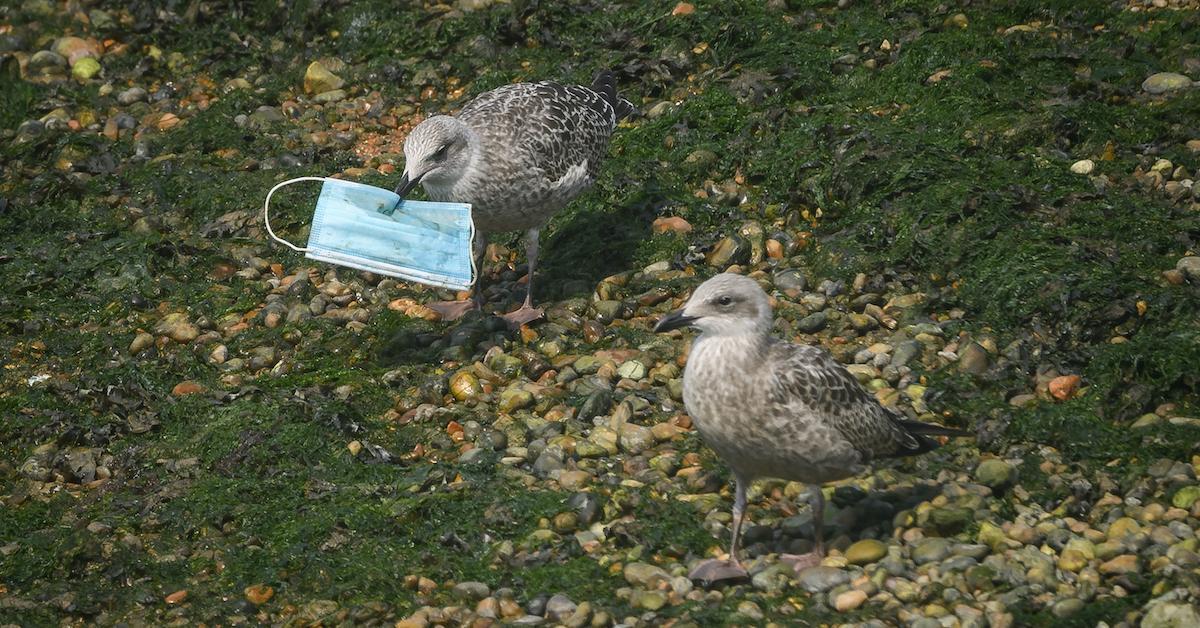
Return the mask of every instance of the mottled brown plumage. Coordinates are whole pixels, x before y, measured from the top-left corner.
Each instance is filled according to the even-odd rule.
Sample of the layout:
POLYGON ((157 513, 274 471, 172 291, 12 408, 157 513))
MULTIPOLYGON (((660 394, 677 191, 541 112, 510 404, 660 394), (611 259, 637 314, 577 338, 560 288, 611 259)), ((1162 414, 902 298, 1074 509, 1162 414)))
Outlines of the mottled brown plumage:
MULTIPOLYGON (((519 324, 541 314, 532 308, 532 278, 537 259, 539 231, 546 221, 594 182, 617 122, 633 112, 632 104, 618 96, 611 71, 598 72, 591 86, 565 85, 547 81, 502 86, 476 97, 453 116, 434 116, 419 124, 405 141, 406 168, 396 192, 403 195, 419 182, 432 200, 470 203, 477 234, 476 256, 481 256, 489 233, 525 230, 530 280, 524 307, 511 320, 519 324)), ((459 314, 466 308, 458 307, 452 313, 459 314)))
MULTIPOLYGON (((684 308, 664 318, 656 329, 661 331, 689 325, 702 331, 692 347, 684 375, 684 404, 704 440, 733 470, 736 481, 734 543, 730 561, 709 562, 699 568, 698 580, 737 576, 742 573, 735 556, 747 484, 758 477, 774 477, 818 485, 861 473, 873 459, 918 454, 939 446, 929 435, 968 435, 960 431, 904 419, 881 405, 860 386, 847 369, 821 348, 784 342, 769 336, 774 318, 767 295, 752 278, 731 274, 720 274, 698 287, 684 308)), ((821 510, 824 501, 818 489, 814 501, 818 556, 821 552, 821 510)), ((809 564, 820 556, 797 557, 797 564, 809 564)))

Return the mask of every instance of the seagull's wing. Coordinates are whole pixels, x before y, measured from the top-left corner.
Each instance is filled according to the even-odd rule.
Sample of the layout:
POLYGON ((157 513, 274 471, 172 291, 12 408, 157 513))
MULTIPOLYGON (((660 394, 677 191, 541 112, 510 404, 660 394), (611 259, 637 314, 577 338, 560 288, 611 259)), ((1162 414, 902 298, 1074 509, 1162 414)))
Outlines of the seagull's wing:
POLYGON ((772 403, 790 406, 823 422, 837 431, 866 461, 874 458, 913 455, 936 448, 937 442, 907 428, 905 423, 916 423, 902 420, 868 394, 843 365, 826 352, 816 347, 779 342, 772 345, 770 360, 774 370, 773 377, 769 379, 769 396, 772 403))
POLYGON ((587 175, 586 186, 595 175, 595 170, 607 149, 608 142, 616 123, 616 112, 603 96, 587 87, 543 81, 535 83, 520 83, 504 86, 483 94, 464 107, 457 116, 471 127, 497 150, 507 151, 530 168, 540 172, 549 184, 578 177, 574 173, 581 168, 587 175))

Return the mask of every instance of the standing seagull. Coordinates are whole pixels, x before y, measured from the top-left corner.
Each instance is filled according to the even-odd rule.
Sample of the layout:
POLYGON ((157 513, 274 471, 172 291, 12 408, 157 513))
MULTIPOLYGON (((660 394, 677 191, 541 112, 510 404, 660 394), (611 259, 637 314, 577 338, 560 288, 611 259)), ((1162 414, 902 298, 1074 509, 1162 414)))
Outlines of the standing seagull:
MULTIPOLYGON (((725 272, 699 285, 684 307, 663 317, 654 330, 661 332, 691 325, 701 331, 689 354, 684 376, 684 404, 704 440, 732 468, 736 483, 731 547, 728 560, 706 559, 688 575, 694 580, 711 582, 747 577, 736 556, 749 483, 759 477, 774 477, 816 485, 856 475, 874 458, 916 455, 938 447, 932 435, 967 436, 966 432, 905 419, 878 404, 841 364, 820 348, 780 341, 770 336, 774 315, 767 295, 753 279, 725 272)), ((783 556, 797 571, 819 563, 823 555, 823 496, 818 486, 813 504, 815 547, 811 554, 783 556)))
MULTIPOLYGON (((410 133, 405 142, 406 168, 395 191, 403 198, 420 182, 432 200, 470 203, 478 235, 474 253, 476 260, 482 259, 489 233, 525 230, 528 265, 527 295, 521 308, 503 317, 514 327, 541 317, 543 310, 533 307, 532 288, 538 253, 539 231, 549 218, 593 183, 617 122, 634 112, 632 103, 618 96, 612 72, 605 70, 597 73, 590 87, 544 82, 510 84, 485 93, 472 100, 455 116, 438 115, 425 120, 410 133)), ((431 306, 449 321, 482 304, 481 290, 476 286, 473 301, 436 303, 431 306)))

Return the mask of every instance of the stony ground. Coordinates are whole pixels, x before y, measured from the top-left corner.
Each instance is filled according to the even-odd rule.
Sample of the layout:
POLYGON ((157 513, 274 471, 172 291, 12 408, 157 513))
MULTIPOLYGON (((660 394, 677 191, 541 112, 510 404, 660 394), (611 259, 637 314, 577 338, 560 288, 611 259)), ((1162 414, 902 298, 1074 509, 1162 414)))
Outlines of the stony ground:
MULTIPOLYGON (((528 2, 158 1, 16 1, 0 6, 0 263, 5 289, 0 296, 0 625, 127 624, 667 625, 1190 626, 1200 623, 1200 188, 1200 19, 1195 1, 1035 2, 528 2), (391 188, 405 134, 423 116, 452 109, 486 88, 531 77, 581 81, 609 66, 642 113, 619 129, 599 183, 550 224, 538 280, 548 319, 512 333, 490 315, 444 324, 421 304, 451 295, 313 262, 267 242, 258 211, 268 188, 286 177, 332 174, 391 188), (711 591, 695 587, 683 574, 729 542, 730 476, 694 433, 679 397, 688 336, 651 334, 653 323, 707 276, 727 268, 756 277, 777 299, 777 335, 829 348, 881 400, 912 416, 976 431, 923 458, 882 464, 872 474, 825 487, 832 551, 823 566, 794 575, 776 557, 811 546, 810 486, 762 481, 752 491, 746 543, 752 582, 711 591)), ((483 279, 495 307, 512 308, 523 294, 520 248, 514 235, 490 247, 483 279)), ((302 242, 316 187, 282 195, 276 221, 302 242)))

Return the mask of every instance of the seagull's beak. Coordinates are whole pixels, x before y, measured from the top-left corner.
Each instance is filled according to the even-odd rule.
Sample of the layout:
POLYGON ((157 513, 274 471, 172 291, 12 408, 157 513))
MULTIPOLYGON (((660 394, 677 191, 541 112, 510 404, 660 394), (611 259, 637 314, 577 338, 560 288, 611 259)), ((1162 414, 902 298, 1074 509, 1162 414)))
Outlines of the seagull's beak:
POLYGON ((685 316, 682 309, 669 313, 660 320, 655 327, 654 332, 659 333, 689 326, 701 317, 685 316))
POLYGON ((402 198, 406 197, 417 185, 419 182, 421 177, 417 177, 416 179, 410 179, 408 174, 406 171, 402 176, 394 191, 398 195, 402 198))

